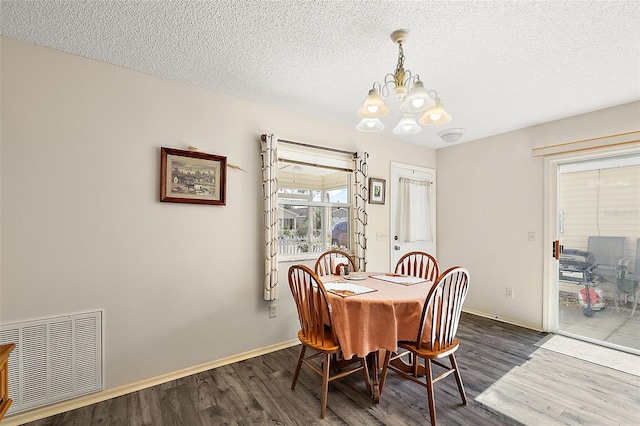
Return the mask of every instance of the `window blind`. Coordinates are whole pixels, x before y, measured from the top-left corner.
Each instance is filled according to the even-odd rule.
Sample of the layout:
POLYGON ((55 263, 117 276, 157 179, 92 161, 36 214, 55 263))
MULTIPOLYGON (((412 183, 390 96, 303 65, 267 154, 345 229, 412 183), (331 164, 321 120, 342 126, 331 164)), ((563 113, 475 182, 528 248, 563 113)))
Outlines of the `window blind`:
POLYGON ((288 141, 278 140, 278 160, 308 165, 335 169, 347 171, 355 171, 354 153, 346 151, 303 144, 288 141))

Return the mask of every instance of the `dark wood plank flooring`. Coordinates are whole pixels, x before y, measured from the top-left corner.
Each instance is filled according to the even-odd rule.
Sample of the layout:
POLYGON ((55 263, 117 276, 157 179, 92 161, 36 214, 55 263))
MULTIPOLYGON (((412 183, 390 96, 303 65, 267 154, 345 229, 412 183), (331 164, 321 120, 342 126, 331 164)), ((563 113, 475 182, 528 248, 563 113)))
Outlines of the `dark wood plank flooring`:
MULTIPOLYGON (((289 389, 299 350, 298 346, 190 376, 27 424, 33 426, 76 425, 194 426, 205 425, 416 425, 430 424, 425 389, 390 372, 379 404, 374 404, 365 394, 365 386, 359 373, 337 380, 330 385, 326 419, 320 420, 320 377, 303 367, 295 392, 289 389)), ((546 334, 463 313, 458 333, 461 345, 457 355, 469 402, 468 406, 462 406, 453 375, 435 385, 437 418, 440 425, 605 424, 620 425, 640 424, 640 394, 638 377, 576 359, 535 346, 546 334)))

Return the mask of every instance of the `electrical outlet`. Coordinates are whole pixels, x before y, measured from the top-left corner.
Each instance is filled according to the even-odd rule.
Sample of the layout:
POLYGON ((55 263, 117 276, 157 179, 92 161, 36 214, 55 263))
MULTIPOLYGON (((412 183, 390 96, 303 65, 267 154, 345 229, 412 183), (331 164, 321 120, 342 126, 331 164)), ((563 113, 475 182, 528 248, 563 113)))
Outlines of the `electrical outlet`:
POLYGON ((269 318, 275 318, 277 315, 277 305, 273 304, 269 306, 269 318))
POLYGON ((506 297, 514 299, 515 297, 515 295, 514 288, 506 288, 506 297))
POLYGON ((534 231, 529 231, 528 234, 528 242, 535 242, 536 240, 536 232, 534 231))

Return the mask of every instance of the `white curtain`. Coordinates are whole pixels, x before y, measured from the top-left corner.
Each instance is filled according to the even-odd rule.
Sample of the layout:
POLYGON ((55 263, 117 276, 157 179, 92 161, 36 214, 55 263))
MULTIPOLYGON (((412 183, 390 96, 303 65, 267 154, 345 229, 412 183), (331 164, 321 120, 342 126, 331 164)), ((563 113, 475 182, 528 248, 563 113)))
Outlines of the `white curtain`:
POLYGON ((430 191, 431 181, 426 181, 407 178, 400 178, 399 187, 399 200, 398 225, 400 241, 404 242, 423 241, 432 241, 433 237, 431 227, 431 216, 430 212, 431 206, 430 198, 431 190, 430 191))
POLYGON ((368 197, 367 177, 368 173, 367 159, 369 155, 367 152, 357 152, 355 159, 354 183, 355 193, 355 214, 354 214, 356 241, 355 239, 354 254, 358 271, 366 271, 366 264, 367 242, 366 230, 368 219, 366 209, 368 197))
POLYGON ((262 135, 261 140, 261 152, 263 183, 264 221, 265 260, 264 279, 264 300, 275 300, 279 298, 278 277, 278 202, 277 192, 278 190, 277 177, 277 172, 278 168, 277 161, 277 137, 273 135, 262 135))

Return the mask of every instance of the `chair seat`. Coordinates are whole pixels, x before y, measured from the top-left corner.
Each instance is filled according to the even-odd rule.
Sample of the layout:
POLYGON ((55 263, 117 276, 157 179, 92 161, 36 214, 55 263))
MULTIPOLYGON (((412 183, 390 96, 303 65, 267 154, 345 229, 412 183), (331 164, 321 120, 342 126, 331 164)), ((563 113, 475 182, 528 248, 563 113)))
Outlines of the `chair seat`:
MULTIPOLYGON (((640 273, 634 273, 628 272, 625 277, 626 279, 636 281, 640 281, 640 273)), ((639 269, 640 267, 636 267, 636 269, 639 269)))
POLYGON ((430 348, 429 343, 422 343, 421 347, 418 349, 416 342, 398 342, 398 346, 404 349, 406 349, 424 358, 431 359, 437 359, 449 356, 450 354, 455 352, 458 348, 459 342, 457 338, 453 340, 452 344, 446 347, 439 349, 434 350, 430 348))
POLYGON ((326 353, 335 353, 341 350, 340 346, 332 342, 336 341, 331 330, 325 329, 324 339, 316 339, 312 337, 306 337, 301 329, 298 333, 298 339, 305 345, 310 347, 319 352, 326 353))
POLYGON ((615 278, 618 272, 618 270, 617 265, 598 265, 592 272, 592 274, 596 276, 607 277, 613 277, 615 278))

